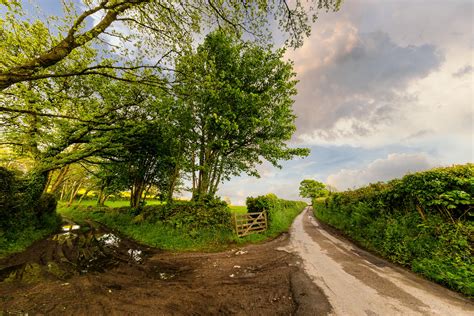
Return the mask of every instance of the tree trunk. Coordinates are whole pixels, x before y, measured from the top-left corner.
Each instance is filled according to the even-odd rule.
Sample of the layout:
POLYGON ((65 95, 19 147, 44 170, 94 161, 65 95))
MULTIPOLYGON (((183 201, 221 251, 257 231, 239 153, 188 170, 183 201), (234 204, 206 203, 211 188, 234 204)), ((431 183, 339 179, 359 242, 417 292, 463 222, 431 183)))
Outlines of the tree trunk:
POLYGON ((64 179, 67 174, 69 170, 69 165, 66 165, 60 169, 58 175, 56 179, 53 183, 51 187, 50 193, 55 194, 59 188, 60 186, 64 181, 64 179))
POLYGON ((104 206, 104 205, 106 198, 104 191, 105 191, 105 186, 104 184, 100 187, 99 194, 97 200, 97 205, 100 206, 104 206))
POLYGON ((134 184, 131 191, 130 204, 130 205, 132 208, 136 208, 140 206, 140 203, 142 195, 144 190, 144 186, 143 183, 139 182, 138 182, 134 184))
POLYGON ((33 205, 38 202, 45 189, 48 177, 49 171, 37 171, 33 170, 29 175, 29 180, 27 186, 27 197, 29 205, 33 205))
POLYGON ((177 166, 176 165, 173 173, 171 176, 167 194, 166 199, 167 202, 171 202, 173 197, 173 195, 178 178, 179 176, 180 170, 181 169, 177 166))
POLYGON ((78 191, 79 191, 82 184, 82 181, 80 181, 76 187, 72 189, 71 195, 69 201, 67 205, 67 207, 70 207, 72 204, 74 200, 77 195, 78 191))

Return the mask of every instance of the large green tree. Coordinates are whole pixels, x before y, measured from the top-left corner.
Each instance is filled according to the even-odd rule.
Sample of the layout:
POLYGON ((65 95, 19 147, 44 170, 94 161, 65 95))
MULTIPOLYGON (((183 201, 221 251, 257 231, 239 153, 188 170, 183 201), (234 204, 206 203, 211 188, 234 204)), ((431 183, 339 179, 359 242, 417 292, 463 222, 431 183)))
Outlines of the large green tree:
POLYGON ((325 196, 329 192, 324 184, 315 180, 307 179, 300 181, 300 188, 299 186, 300 195, 301 197, 306 198, 310 198, 312 199, 325 196))
POLYGON ((180 58, 176 66, 179 73, 187 75, 178 77, 181 83, 177 90, 183 99, 182 105, 189 118, 186 122, 190 122, 187 137, 192 140, 191 147, 191 167, 193 183, 193 197, 198 198, 209 194, 214 195, 218 188, 219 183, 233 175, 238 175, 244 172, 250 175, 258 176, 256 166, 266 160, 279 167, 278 160, 288 160, 295 156, 306 156, 309 150, 300 148, 290 148, 284 143, 290 139, 295 130, 295 116, 292 111, 293 97, 296 93, 294 74, 291 63, 282 60, 283 50, 274 51, 243 41, 227 32, 221 30, 209 34, 202 45, 193 53, 180 58))

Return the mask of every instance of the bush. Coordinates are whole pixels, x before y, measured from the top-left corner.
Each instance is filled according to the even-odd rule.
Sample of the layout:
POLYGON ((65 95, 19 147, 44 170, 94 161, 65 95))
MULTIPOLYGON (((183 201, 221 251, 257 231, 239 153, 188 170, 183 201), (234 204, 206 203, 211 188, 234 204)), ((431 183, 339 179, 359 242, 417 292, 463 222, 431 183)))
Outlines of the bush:
POLYGON ((255 198, 249 196, 246 200, 247 208, 249 212, 258 212, 267 211, 269 228, 266 234, 269 235, 276 235, 280 233, 288 231, 289 228, 295 217, 306 207, 306 203, 301 201, 291 201, 280 199, 274 194, 268 194, 264 196, 259 196, 255 198))
POLYGON ((256 198, 252 197, 247 197, 246 202, 247 208, 249 213, 257 212, 261 212, 266 210, 268 211, 269 210, 272 203, 271 198, 270 198, 266 196, 257 196, 256 198))
POLYGON ((134 210, 129 207, 111 208, 98 208, 72 207, 60 211, 79 222, 87 219, 91 219, 117 230, 138 241, 148 245, 170 250, 206 250, 217 251, 234 240, 231 222, 231 213, 226 203, 216 199, 208 199, 202 202, 181 201, 168 204, 156 205, 148 205, 134 210))
POLYGON ((13 171, 0 167, 0 256, 4 256, 14 252, 21 251, 37 239, 42 238, 56 230, 61 222, 60 217, 55 213, 57 204, 53 195, 49 194, 43 194, 39 199, 34 199, 29 189, 29 184, 31 184, 31 179, 22 177, 13 171))
POLYGON ((470 296, 474 295, 474 264, 472 255, 474 239, 474 228, 472 211, 474 187, 474 164, 440 168, 408 175, 402 178, 383 183, 372 184, 356 190, 333 194, 324 201, 314 200, 315 214, 318 218, 341 230, 364 246, 395 262, 406 266, 431 279, 470 296))
POLYGON ((154 205, 147 205, 140 208, 133 209, 128 207, 116 208, 119 213, 126 213, 133 217, 135 223, 147 222, 151 223, 162 222, 172 227, 180 229, 184 228, 188 230, 196 230, 204 228, 222 229, 226 230, 231 229, 231 213, 226 203, 218 199, 207 199, 202 202, 186 201, 177 201, 168 204, 154 205))
POLYGON ((40 218, 44 215, 48 215, 56 213, 55 212, 57 207, 57 203, 56 199, 54 195, 49 193, 44 193, 40 198, 36 205, 34 206, 35 214, 40 218))

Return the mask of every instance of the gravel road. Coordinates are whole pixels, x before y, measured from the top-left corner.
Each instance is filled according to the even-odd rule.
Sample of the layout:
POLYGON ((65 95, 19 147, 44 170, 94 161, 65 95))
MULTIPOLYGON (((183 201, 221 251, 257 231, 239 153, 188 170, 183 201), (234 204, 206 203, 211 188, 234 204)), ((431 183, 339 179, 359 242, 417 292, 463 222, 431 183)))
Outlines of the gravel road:
POLYGON ((453 292, 426 280, 404 269, 387 262, 362 250, 350 242, 339 236, 329 228, 319 223, 312 215, 312 211, 309 207, 298 216, 292 226, 290 242, 286 250, 301 257, 305 271, 326 296, 331 306, 330 315, 453 315, 457 316, 466 315, 474 315, 474 304, 470 301, 453 292))

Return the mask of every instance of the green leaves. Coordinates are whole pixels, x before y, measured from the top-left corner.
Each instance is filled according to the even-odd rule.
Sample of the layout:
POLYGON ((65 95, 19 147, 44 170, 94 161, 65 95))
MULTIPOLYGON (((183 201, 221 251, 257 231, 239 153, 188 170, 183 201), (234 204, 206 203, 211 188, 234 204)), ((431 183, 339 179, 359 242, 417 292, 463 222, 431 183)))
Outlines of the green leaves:
POLYGON ((300 195, 301 197, 314 199, 320 197, 325 196, 329 193, 324 184, 315 180, 314 180, 307 179, 300 182, 300 188, 299 186, 300 195))
POLYGON ((178 78, 183 84, 175 88, 182 99, 183 112, 188 114, 188 137, 197 141, 188 149, 196 154, 196 161, 189 163, 195 166, 190 172, 200 171, 196 188, 200 195, 215 192, 220 181, 243 172, 258 176, 256 168, 263 158, 278 167, 278 160, 287 160, 297 156, 306 156, 309 150, 301 148, 288 148, 285 142, 289 140, 295 130, 292 96, 296 93, 294 75, 291 64, 283 61, 283 51, 273 51, 248 42, 244 42, 224 31, 217 31, 208 35, 203 44, 198 47, 196 52, 179 58, 177 64, 178 78))
POLYGON ((431 279, 468 295, 474 295, 474 265, 472 260, 474 228, 472 219, 474 164, 468 164, 442 168, 438 168, 423 172, 416 173, 385 183, 376 183, 356 190, 333 194, 323 202, 317 199, 313 200, 317 217, 340 229, 363 245, 396 262, 407 266, 431 279))

